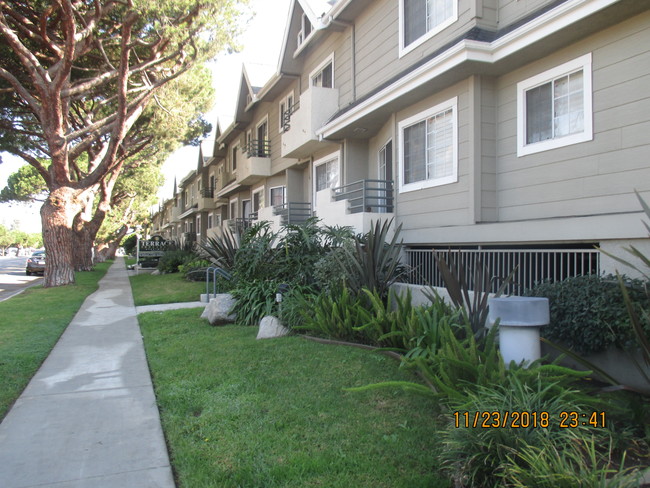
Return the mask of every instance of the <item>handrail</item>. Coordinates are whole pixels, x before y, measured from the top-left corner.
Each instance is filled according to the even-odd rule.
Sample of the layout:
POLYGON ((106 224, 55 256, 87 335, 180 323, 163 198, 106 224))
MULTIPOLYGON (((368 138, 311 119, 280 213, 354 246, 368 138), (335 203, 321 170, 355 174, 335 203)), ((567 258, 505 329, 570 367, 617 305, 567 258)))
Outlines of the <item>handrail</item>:
POLYGON ((365 179, 346 184, 333 189, 334 197, 335 201, 348 200, 349 204, 348 208, 350 213, 369 212, 393 212, 394 197, 393 180, 365 179))
POLYGON ((253 139, 244 145, 244 150, 249 158, 252 157, 270 157, 270 140, 266 139, 261 140, 253 139))
POLYGON ((289 131, 291 127, 290 123, 292 115, 299 109, 300 105, 299 99, 286 110, 282 114, 282 127, 284 132, 289 131))
POLYGON ((209 303, 211 294, 209 292, 210 273, 212 272, 213 290, 213 294, 216 298, 216 275, 218 274, 227 280, 232 280, 232 275, 226 271, 221 268, 217 267, 208 267, 206 270, 206 294, 207 300, 209 303))

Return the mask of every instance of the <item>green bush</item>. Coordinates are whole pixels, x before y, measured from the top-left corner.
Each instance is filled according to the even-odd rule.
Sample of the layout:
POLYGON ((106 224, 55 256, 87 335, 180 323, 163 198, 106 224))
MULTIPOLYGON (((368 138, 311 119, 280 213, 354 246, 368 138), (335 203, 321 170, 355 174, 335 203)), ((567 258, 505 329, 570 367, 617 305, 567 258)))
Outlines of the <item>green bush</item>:
POLYGON ((198 259, 194 252, 183 249, 168 250, 161 257, 158 263, 157 269, 162 273, 175 273, 179 271, 179 267, 192 261, 198 259))
POLYGON ((248 326, 253 326, 258 325, 261 319, 267 315, 273 315, 277 313, 277 306, 275 302, 275 298, 278 287, 277 283, 273 281, 259 280, 255 280, 250 282, 237 284, 237 287, 232 290, 232 294, 237 303, 235 310, 237 314, 237 323, 248 326))
MULTIPOLYGON (((606 429, 580 425, 573 428, 560 427, 561 412, 584 412, 597 411, 597 403, 590 403, 587 395, 577 395, 575 391, 543 375, 532 375, 526 369, 515 369, 509 371, 499 383, 478 385, 462 399, 449 402, 450 413, 447 423, 439 432, 443 464, 459 486, 488 488, 507 485, 503 483, 503 473, 508 471, 510 463, 526 465, 518 453, 528 446, 543 446, 549 443, 561 449, 572 443, 576 436, 583 438, 595 435, 602 439, 608 437, 606 429), (504 422, 506 412, 510 413, 509 419, 504 422), (525 415, 513 416, 514 411, 525 415), (478 419, 475 427, 474 418, 478 419)), ((545 473, 550 476, 554 473, 545 473)))
MULTIPOLYGON (((550 306, 550 324, 542 328, 542 336, 554 342, 561 342, 571 349, 583 355, 603 351, 612 345, 626 350, 634 340, 634 332, 616 276, 577 276, 557 283, 543 283, 525 293, 530 296, 548 297, 550 306)), ((645 284, 639 280, 626 280, 626 287, 633 302, 639 304, 645 299, 645 284)), ((646 320, 645 327, 646 331, 650 331, 646 320)))
POLYGON ((131 235, 125 238, 122 242, 122 246, 124 250, 127 255, 135 255, 136 248, 137 244, 137 235, 135 234, 131 234, 131 235))
POLYGON ((196 258, 183 264, 179 265, 178 270, 181 274, 183 274, 186 280, 191 281, 205 281, 207 268, 213 264, 209 261, 204 259, 196 258))

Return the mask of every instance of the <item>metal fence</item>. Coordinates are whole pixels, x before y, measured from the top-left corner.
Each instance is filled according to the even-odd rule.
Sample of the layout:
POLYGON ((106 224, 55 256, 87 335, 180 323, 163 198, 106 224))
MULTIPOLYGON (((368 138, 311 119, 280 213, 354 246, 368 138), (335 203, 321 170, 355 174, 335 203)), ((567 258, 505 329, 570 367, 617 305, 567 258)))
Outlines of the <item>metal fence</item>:
POLYGON ((595 249, 486 249, 464 250, 406 249, 406 262, 409 268, 408 282, 412 284, 444 287, 444 282, 436 264, 436 258, 445 260, 451 268, 461 271, 471 290, 474 286, 475 270, 480 269, 491 279, 490 287, 492 292, 496 292, 510 274, 513 274, 512 279, 505 289, 506 294, 517 295, 543 281, 557 282, 575 276, 600 274, 600 252, 595 249))
POLYGON ((351 213, 369 212, 386 213, 393 212, 394 196, 392 180, 366 179, 347 184, 333 189, 335 200, 348 200, 349 204, 348 208, 351 213))
POLYGON ((277 205, 273 207, 275 215, 281 215, 282 225, 302 224, 313 215, 311 205, 309 202, 288 202, 281 205, 277 205))

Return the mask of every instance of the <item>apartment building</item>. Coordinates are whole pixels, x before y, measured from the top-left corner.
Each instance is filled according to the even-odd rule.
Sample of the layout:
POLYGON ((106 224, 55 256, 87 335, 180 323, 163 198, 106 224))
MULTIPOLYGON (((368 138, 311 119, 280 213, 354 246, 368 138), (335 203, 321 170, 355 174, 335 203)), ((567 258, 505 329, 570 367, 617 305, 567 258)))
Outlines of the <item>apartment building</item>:
POLYGON ((364 233, 372 220, 390 218, 400 225, 414 284, 435 282, 431 250, 459 250, 468 261, 479 258, 499 276, 518 266, 522 269, 521 287, 541 279, 614 270, 618 265, 594 249, 594 245, 621 255, 621 246, 641 243, 646 234, 635 190, 650 200, 650 0, 296 0, 291 5, 276 73, 260 87, 253 86, 244 70, 234 123, 218 136, 208 166, 215 176, 214 215, 205 235, 218 232, 219 226, 269 219, 276 227, 314 215, 327 225, 349 225, 364 233))

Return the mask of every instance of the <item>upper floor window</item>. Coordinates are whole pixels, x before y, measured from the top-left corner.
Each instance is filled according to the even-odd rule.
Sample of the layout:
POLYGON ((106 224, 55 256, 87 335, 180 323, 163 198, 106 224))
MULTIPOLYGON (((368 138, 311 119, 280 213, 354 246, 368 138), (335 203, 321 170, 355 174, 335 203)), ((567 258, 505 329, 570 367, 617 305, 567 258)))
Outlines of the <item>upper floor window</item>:
POLYGON ((327 88, 334 88, 334 64, 333 55, 332 55, 315 70, 310 74, 310 86, 317 86, 327 88))
POLYGON ((286 97, 281 100, 279 104, 280 130, 285 131, 289 130, 290 126, 290 122, 291 116, 294 110, 294 93, 290 92, 286 97))
POLYGON ((236 171, 237 167, 237 160, 238 146, 236 146, 232 148, 231 159, 231 171, 236 171))
POLYGON ((300 30, 297 35, 297 48, 300 48, 310 34, 312 30, 312 26, 306 14, 302 13, 301 19, 300 30))
POLYGON ((400 159, 400 192, 411 191, 456 182, 458 177, 458 170, 457 147, 458 142, 457 125, 457 99, 455 98, 407 119, 399 123, 399 132, 401 136, 400 159))
POLYGON ((433 36, 457 20, 458 15, 457 10, 457 6, 458 0, 400 0, 400 45, 401 51, 400 55, 403 55, 433 36))
POLYGON ((592 104, 591 53, 518 83, 517 88, 517 98, 518 116, 517 125, 518 157, 593 139, 592 104))

